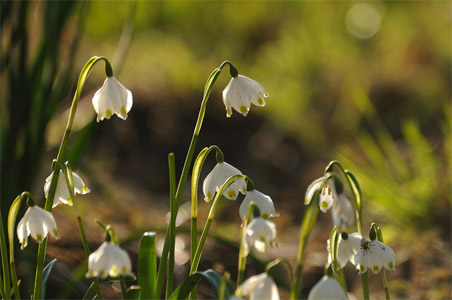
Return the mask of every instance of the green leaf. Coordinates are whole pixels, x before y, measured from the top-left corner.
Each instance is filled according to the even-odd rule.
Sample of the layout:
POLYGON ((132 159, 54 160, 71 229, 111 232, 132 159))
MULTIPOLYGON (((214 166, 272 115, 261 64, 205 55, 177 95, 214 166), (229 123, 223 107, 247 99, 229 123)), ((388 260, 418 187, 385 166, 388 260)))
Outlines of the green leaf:
MULTIPOLYGON (((137 300, 141 298, 141 295, 142 291, 140 286, 131 286, 131 287, 127 289, 126 293, 124 298, 127 299, 132 299, 137 300)), ((143 297, 143 299, 148 299, 144 297, 143 297)))
POLYGON ((53 267, 57 261, 57 259, 52 259, 54 260, 50 261, 44 269, 43 272, 42 286, 41 299, 45 299, 46 289, 47 282, 51 271, 53 267))
POLYGON ((94 299, 98 298, 97 297, 97 294, 95 290, 95 284, 93 281, 90 286, 86 292, 83 298, 83 300, 94 299))
MULTIPOLYGON (((174 292, 169 298, 170 300, 185 299, 187 298, 194 287, 198 284, 201 279, 205 279, 218 298, 219 298, 219 293, 222 277, 220 274, 213 270, 210 269, 203 272, 197 272, 188 277, 174 292)), ((228 289, 225 289, 225 295, 224 299, 229 299, 230 294, 228 289)))
POLYGON ((138 268, 138 284, 141 288, 141 299, 151 299, 154 297, 156 280, 157 265, 156 250, 155 237, 155 232, 145 232, 142 237, 140 243, 139 247, 138 268))
POLYGON ((13 202, 11 205, 8 216, 8 234, 10 249, 10 255, 14 256, 14 239, 15 225, 18 212, 23 198, 20 194, 13 202))

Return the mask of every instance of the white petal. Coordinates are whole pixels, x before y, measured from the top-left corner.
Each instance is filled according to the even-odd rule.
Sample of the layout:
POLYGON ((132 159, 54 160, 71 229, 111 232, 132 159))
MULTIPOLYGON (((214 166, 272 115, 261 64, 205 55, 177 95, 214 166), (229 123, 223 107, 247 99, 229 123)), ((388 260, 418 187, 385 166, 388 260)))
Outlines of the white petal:
POLYGON ((312 198, 314 194, 321 186, 324 178, 322 177, 315 180, 308 186, 305 196, 305 205, 308 205, 312 199, 312 198))
POLYGON ((251 190, 253 191, 248 191, 240 207, 239 212, 241 219, 247 216, 249 208, 251 202, 255 202, 255 204, 259 209, 262 216, 266 215, 269 217, 275 217, 280 215, 275 210, 274 203, 270 197, 256 190, 251 190))
MULTIPOLYGON (((218 163, 206 177, 203 183, 204 200, 207 202, 211 201, 214 197, 215 194, 226 181, 229 177, 242 174, 239 170, 226 162, 221 162, 223 163, 218 163)), ((234 182, 227 188, 223 194, 227 198, 235 201, 239 193, 246 193, 246 181, 243 179, 239 179, 234 182)))
POLYGON ((311 290, 308 296, 308 300, 327 299, 348 300, 347 296, 342 288, 338 282, 332 277, 324 276, 311 290))

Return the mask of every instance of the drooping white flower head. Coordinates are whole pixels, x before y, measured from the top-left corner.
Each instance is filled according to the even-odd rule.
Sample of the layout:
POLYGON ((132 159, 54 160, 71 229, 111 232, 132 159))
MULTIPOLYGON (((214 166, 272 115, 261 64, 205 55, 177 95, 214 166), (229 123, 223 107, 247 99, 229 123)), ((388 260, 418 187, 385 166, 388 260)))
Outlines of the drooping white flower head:
POLYGON ((325 178, 322 177, 315 180, 309 185, 305 195, 305 205, 308 205, 311 201, 313 197, 315 192, 322 188, 319 198, 319 206, 322 212, 326 213, 329 208, 333 205, 334 201, 337 197, 336 191, 333 180, 329 179, 323 184, 325 178))
POLYGON ((355 213, 353 207, 347 197, 343 194, 338 194, 336 200, 333 204, 331 212, 332 214, 333 224, 338 227, 338 231, 346 231, 347 227, 353 225, 355 213))
POLYGON ((47 235, 49 231, 53 237, 58 238, 57 227, 56 223, 52 214, 38 206, 30 206, 18 224, 17 229, 17 234, 19 241, 21 244, 21 249, 23 249, 27 246, 28 242, 28 236, 30 235, 40 244, 47 235))
MULTIPOLYGON (((225 162, 218 163, 206 177, 203 183, 204 200, 207 202, 211 201, 214 197, 215 193, 219 191, 220 187, 224 184, 229 177, 242 174, 238 169, 229 164, 225 162)), ((247 193, 246 192, 246 181, 243 179, 239 179, 234 182, 227 188, 223 194, 225 197, 231 200, 236 200, 239 192, 243 194, 247 193)))
POLYGON ((354 262, 360 274, 362 274, 367 271, 367 268, 369 268, 376 274, 384 267, 388 270, 395 271, 395 255, 392 249, 388 246, 378 240, 366 241, 364 237, 361 242, 361 250, 357 252, 354 258, 354 262))
POLYGON ((273 247, 276 243, 276 236, 277 232, 276 229, 276 225, 272 222, 264 219, 260 217, 251 220, 246 229, 242 242, 245 256, 249 254, 251 248, 259 252, 265 252, 268 246, 273 247))
POLYGON ((231 117, 232 113, 231 107, 244 116, 248 114, 251 104, 258 106, 265 106, 266 103, 265 100, 269 95, 265 91, 264 87, 259 83, 243 75, 239 75, 231 79, 229 83, 223 91, 223 101, 225 105, 226 109, 226 113, 227 117, 231 117))
MULTIPOLYGON (((355 232, 347 235, 347 239, 343 239, 341 233, 339 236, 338 246, 337 261, 342 269, 347 263, 349 260, 353 264, 355 264, 354 259, 355 255, 360 251, 361 245, 361 241, 363 237, 360 233, 355 232)), ((330 240, 328 240, 328 254, 329 252, 328 259, 329 263, 333 262, 332 261, 329 244, 330 240)))
POLYGON ((109 276, 114 277, 121 275, 133 275, 131 271, 131 261, 127 252, 118 246, 113 243, 105 241, 96 251, 89 255, 88 267, 88 271, 86 274, 86 278, 92 277, 96 277, 105 278, 109 276))
POLYGON ((308 296, 308 300, 328 299, 345 300, 349 300, 346 294, 338 282, 333 278, 325 275, 311 290, 308 296))
POLYGON ((333 205, 335 199, 337 199, 337 196, 335 188, 333 181, 330 178, 323 187, 321 192, 320 195, 320 199, 319 203, 320 209, 322 212, 326 213, 329 208, 333 205))
MULTIPOLYGON (((60 170, 54 200, 53 207, 55 207, 61 202, 68 205, 73 206, 73 199, 71 199, 70 192, 64 175, 62 170, 60 170)), ((84 183, 80 176, 74 172, 72 172, 74 188, 74 195, 78 193, 83 194, 89 193, 90 191, 84 183)), ((45 180, 44 191, 46 199, 48 196, 49 190, 53 175, 53 171, 45 180)))
POLYGON ((278 288, 275 283, 271 277, 266 274, 268 273, 263 273, 258 275, 253 276, 248 279, 237 289, 236 294, 241 297, 242 296, 248 296, 250 300, 280 300, 278 288))
POLYGON ((131 108, 133 103, 133 98, 132 93, 119 82, 116 78, 112 76, 107 78, 104 82, 103 86, 97 91, 93 97, 92 102, 94 109, 97 114, 97 122, 102 121, 104 118, 109 119, 114 114, 126 121, 127 115, 131 108))
POLYGON ((247 191, 246 195, 240 207, 239 212, 241 219, 247 216, 249 208, 251 202, 255 202, 255 205, 258 207, 263 218, 267 219, 270 217, 276 217, 280 215, 275 210, 274 204, 272 200, 269 196, 262 193, 256 190, 250 190, 252 191, 247 191))

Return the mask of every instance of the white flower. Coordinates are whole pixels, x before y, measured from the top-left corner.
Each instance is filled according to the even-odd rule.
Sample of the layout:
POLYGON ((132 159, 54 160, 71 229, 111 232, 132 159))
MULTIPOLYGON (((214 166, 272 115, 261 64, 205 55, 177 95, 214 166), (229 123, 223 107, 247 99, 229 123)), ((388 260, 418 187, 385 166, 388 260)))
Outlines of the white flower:
POLYGON ((381 242, 377 240, 371 241, 367 241, 363 238, 361 242, 361 250, 355 255, 354 260, 356 267, 359 271, 359 274, 366 272, 368 267, 376 274, 384 267, 388 270, 395 271, 395 255, 392 249, 388 246, 381 242))
MULTIPOLYGON (((214 197, 215 193, 219 191, 220 187, 224 184, 229 177, 242 174, 238 169, 229 164, 225 162, 219 162, 211 171, 204 180, 203 184, 204 200, 207 202, 211 201, 214 197)), ((246 181, 243 179, 238 179, 229 186, 225 191, 223 195, 227 198, 232 200, 236 200, 239 192, 245 195, 246 191, 246 181)))
POLYGON ((251 202, 255 202, 255 205, 258 207, 263 218, 268 219, 268 217, 276 217, 280 215, 276 211, 272 199, 268 196, 256 190, 247 191, 246 195, 240 207, 239 212, 241 219, 247 216, 249 208, 251 202))
POLYGON ((354 217, 355 213, 353 207, 350 202, 344 194, 339 194, 334 202, 331 210, 332 214, 333 224, 338 227, 338 231, 345 231, 347 227, 352 225, 354 221, 354 217))
POLYGON ((133 97, 131 92, 126 88, 114 77, 107 77, 102 87, 97 91, 93 97, 92 101, 94 109, 97 114, 97 122, 101 121, 105 118, 109 119, 114 114, 124 120, 127 118, 127 115, 131 108, 133 103, 133 97))
POLYGON ((349 300, 346 294, 338 282, 333 278, 325 275, 311 290, 308 296, 308 300, 330 299, 341 300, 339 299, 349 300))
POLYGON ((271 277, 266 274, 268 273, 261 273, 263 274, 253 276, 248 279, 237 289, 236 293, 239 297, 244 296, 248 296, 250 300, 280 300, 278 288, 275 283, 271 277))
POLYGON ((305 196, 305 205, 308 205, 311 201, 313 197, 315 192, 321 188, 322 188, 319 198, 319 205, 322 212, 326 213, 329 208, 333 205, 334 201, 337 197, 336 191, 333 180, 329 179, 324 185, 323 182, 325 178, 321 177, 312 182, 308 187, 305 196))
MULTIPOLYGON (((60 170, 54 200, 53 207, 55 207, 61 202, 68 205, 73 206, 73 199, 71 199, 70 192, 64 175, 62 170, 60 170)), ((86 186, 80 176, 74 172, 72 172, 74 188, 74 195, 78 193, 83 194, 89 193, 90 191, 86 186)), ((53 171, 46 179, 44 187, 45 196, 47 199, 53 175, 53 171)))
POLYGON ((231 117, 232 113, 231 107, 244 116, 248 114, 251 104, 258 106, 265 106, 265 100, 269 95, 265 91, 264 87, 259 83, 245 76, 239 75, 237 77, 233 77, 229 83, 223 91, 223 101, 226 107, 227 117, 231 117))
POLYGON ((23 249, 27 246, 28 242, 28 236, 31 235, 39 244, 47 236, 48 232, 57 239, 58 237, 57 228, 56 223, 52 214, 38 206, 30 206, 18 224, 17 229, 17 234, 19 241, 21 244, 21 249, 23 249))
POLYGON ((250 251, 250 248, 252 248, 259 252, 265 252, 267 245, 273 247, 276 243, 276 225, 272 222, 259 217, 251 220, 247 227, 245 231, 243 243, 244 251, 244 255, 248 255, 250 251))
POLYGON ((88 272, 86 273, 86 277, 96 277, 105 278, 109 276, 114 277, 121 275, 132 275, 131 268, 131 261, 127 252, 116 245, 110 242, 105 241, 96 251, 89 255, 88 268, 88 272))
MULTIPOLYGON (((341 233, 339 236, 338 247, 337 260, 339 264, 340 268, 343 268, 349 260, 352 264, 355 264, 354 259, 355 256, 361 248, 361 241, 363 237, 360 233, 356 232, 348 235, 347 239, 343 239, 341 233)), ((328 258, 330 264, 332 261, 329 244, 330 240, 328 240, 328 250, 329 254, 328 258)))

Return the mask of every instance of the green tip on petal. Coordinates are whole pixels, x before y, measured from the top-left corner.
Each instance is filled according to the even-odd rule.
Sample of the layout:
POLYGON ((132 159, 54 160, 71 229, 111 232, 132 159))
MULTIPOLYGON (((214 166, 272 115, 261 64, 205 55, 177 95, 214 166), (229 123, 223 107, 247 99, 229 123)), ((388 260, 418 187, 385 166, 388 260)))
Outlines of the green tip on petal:
POLYGON ((72 206, 73 204, 72 198, 68 198, 67 201, 68 205, 72 206))
POLYGON ((228 193, 227 193, 230 198, 234 198, 236 196, 236 192, 233 190, 229 190, 228 193))
POLYGON ((113 114, 112 110, 108 109, 106 111, 106 115, 107 119, 111 117, 113 114))
POLYGON ((56 228, 54 229, 53 230, 53 234, 55 238, 58 238, 58 233, 56 228))
POLYGON ((393 267, 393 262, 389 262, 389 263, 388 265, 389 269, 393 270, 394 266, 393 267))
POLYGON ((86 193, 87 191, 88 193, 88 190, 86 186, 82 186, 82 191, 86 193))
POLYGON ((257 101, 261 106, 264 102, 263 99, 259 97, 257 101))
POLYGON ((379 270, 379 268, 376 264, 373 268, 374 273, 375 272, 378 272, 379 270))
POLYGON ((321 207, 323 208, 327 208, 328 206, 328 202, 323 201, 322 203, 321 201, 321 207))
POLYGON ((122 106, 120 109, 120 113, 123 115, 126 115, 127 113, 126 109, 122 106))
POLYGON ((240 108, 240 111, 244 114, 248 112, 248 108, 244 105, 243 104, 240 108))

